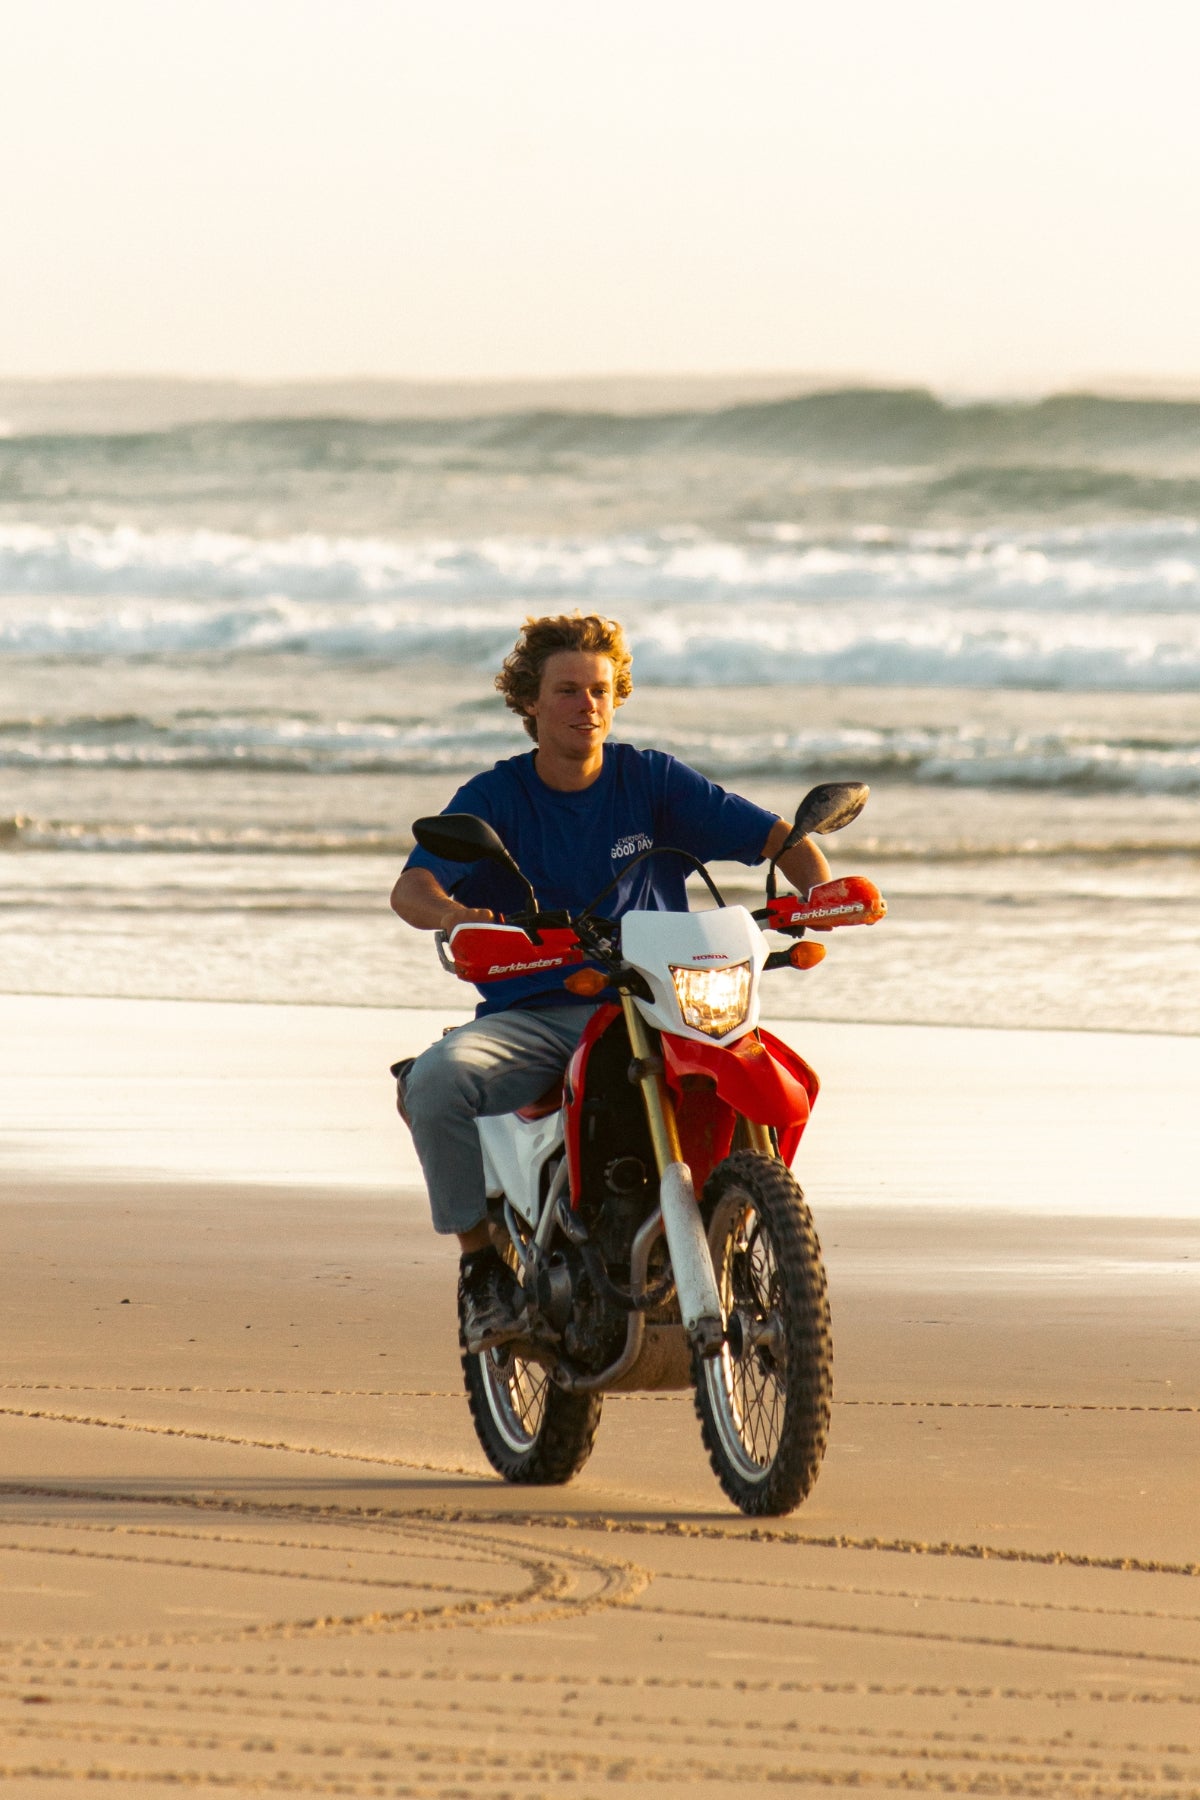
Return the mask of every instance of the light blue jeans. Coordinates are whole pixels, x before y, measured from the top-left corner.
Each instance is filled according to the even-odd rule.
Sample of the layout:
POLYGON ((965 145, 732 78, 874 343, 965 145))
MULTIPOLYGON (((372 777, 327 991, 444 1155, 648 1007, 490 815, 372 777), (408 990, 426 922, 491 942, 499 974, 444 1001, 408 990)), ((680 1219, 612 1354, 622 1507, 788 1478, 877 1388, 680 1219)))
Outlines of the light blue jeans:
POLYGON ((562 1074, 586 1025, 596 1009, 594 1003, 554 1007, 516 1009, 486 1016, 455 1029, 416 1058, 402 1081, 402 1097, 429 1194, 435 1231, 446 1235, 470 1232, 487 1214, 481 1145, 475 1123, 477 1117, 500 1115, 533 1102, 562 1074))

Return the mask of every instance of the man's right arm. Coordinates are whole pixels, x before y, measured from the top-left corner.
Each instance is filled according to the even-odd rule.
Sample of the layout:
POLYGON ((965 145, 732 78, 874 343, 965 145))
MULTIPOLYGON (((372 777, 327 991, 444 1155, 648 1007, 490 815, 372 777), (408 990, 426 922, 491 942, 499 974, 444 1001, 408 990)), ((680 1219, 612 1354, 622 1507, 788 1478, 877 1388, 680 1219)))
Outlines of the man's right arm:
POLYGON ((416 866, 404 870, 395 883, 390 898, 391 907, 404 922, 418 929, 451 931, 460 924, 489 922, 495 917, 489 909, 464 907, 446 893, 430 870, 416 866))

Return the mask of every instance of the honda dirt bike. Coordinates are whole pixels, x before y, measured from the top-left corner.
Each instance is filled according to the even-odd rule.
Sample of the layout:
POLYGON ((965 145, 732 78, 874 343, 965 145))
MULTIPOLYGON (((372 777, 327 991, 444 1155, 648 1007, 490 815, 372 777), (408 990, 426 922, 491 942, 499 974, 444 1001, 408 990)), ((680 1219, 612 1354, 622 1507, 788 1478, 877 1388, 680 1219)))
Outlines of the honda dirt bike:
MULTIPOLYGON (((478 1119, 493 1238, 517 1274, 525 1297, 521 1336, 495 1349, 462 1356, 474 1427, 493 1467, 511 1483, 560 1483, 572 1478, 590 1455, 605 1392, 693 1388, 704 1441, 722 1489, 746 1514, 783 1514, 806 1498, 819 1473, 831 1419, 832 1345, 825 1272, 809 1208, 789 1168, 818 1090, 817 1076, 790 1047, 759 1026, 759 982, 764 970, 811 967, 825 955, 804 933, 878 921, 887 909, 876 888, 860 876, 824 882, 803 897, 777 896, 775 860, 768 869, 765 907, 727 906, 700 861, 679 850, 644 850, 621 873, 653 854, 682 856, 704 879, 716 908, 695 913, 633 911, 612 922, 598 911, 616 881, 575 917, 544 912, 495 831, 472 815, 443 815, 414 822, 416 842, 440 859, 497 862, 524 882, 529 909, 500 923, 465 924, 437 938, 443 965, 464 980, 486 983, 550 968, 569 969, 564 985, 579 998, 616 994, 597 1005, 559 1085, 517 1113, 478 1119), (769 950, 763 926, 797 939, 790 949, 769 950)), ((782 851, 805 835, 842 829, 861 811, 869 790, 861 784, 826 784, 806 796, 782 851)))

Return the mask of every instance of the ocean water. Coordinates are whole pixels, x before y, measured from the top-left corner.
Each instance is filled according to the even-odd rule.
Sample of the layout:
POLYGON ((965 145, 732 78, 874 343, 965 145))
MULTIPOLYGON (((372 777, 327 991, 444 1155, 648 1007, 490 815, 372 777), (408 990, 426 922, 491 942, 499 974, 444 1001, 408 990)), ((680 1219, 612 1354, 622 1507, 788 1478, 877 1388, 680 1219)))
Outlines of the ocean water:
MULTIPOLYGON (((827 846, 837 871, 870 873, 892 903, 885 925, 835 935, 819 970, 774 977, 767 1010, 785 1016, 1189 1032, 1200 1018, 1200 405, 1070 395, 1029 403, 951 405, 927 394, 868 390, 662 407, 531 403, 381 417, 382 393, 356 392, 357 417, 320 410, 329 394, 292 392, 276 417, 265 395, 213 417, 186 389, 0 397, 12 416, 0 441, 0 990, 426 1005, 468 1000, 386 907, 415 815, 442 806, 461 777, 529 743, 490 684, 526 613, 583 606, 619 615, 634 643, 635 696, 618 716, 617 735, 661 746, 786 815, 815 780, 865 778, 874 791, 863 819, 827 846)), ((754 900, 758 875, 723 869, 731 897, 754 900)))

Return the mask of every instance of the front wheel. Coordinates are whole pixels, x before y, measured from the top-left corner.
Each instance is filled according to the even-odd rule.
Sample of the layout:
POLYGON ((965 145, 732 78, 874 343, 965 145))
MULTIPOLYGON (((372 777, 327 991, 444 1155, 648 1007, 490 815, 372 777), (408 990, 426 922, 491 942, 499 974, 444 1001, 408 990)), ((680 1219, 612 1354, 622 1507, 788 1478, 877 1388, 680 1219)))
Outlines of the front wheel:
POLYGON ((708 1456, 722 1488, 743 1512, 757 1515, 786 1513, 802 1503, 818 1477, 829 1429, 832 1388, 832 1338, 825 1271, 812 1219, 800 1188, 782 1162, 752 1151, 737 1151, 715 1170, 704 1190, 704 1213, 717 1284, 727 1321, 727 1340, 716 1358, 694 1360, 696 1403, 708 1456))

